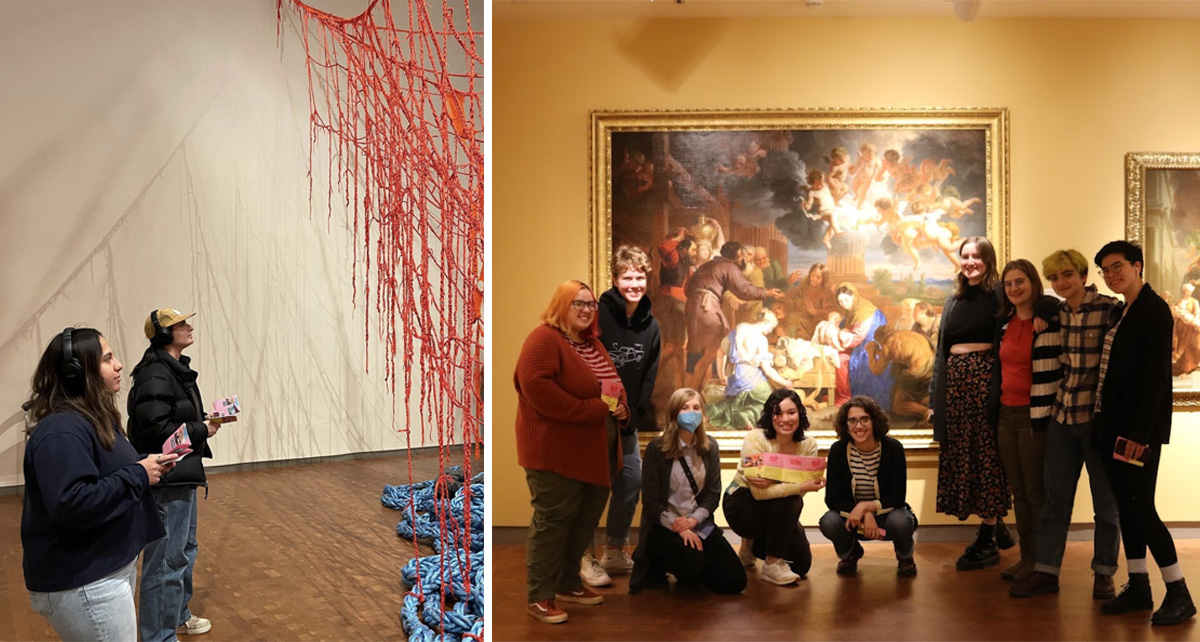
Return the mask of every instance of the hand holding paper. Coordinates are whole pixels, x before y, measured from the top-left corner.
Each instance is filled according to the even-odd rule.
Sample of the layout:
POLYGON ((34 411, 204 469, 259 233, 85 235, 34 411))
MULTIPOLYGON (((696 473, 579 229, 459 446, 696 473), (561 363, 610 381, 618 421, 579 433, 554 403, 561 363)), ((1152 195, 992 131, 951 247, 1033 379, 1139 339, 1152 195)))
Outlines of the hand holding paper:
POLYGON ((188 433, 186 424, 180 424, 179 428, 163 443, 162 455, 178 455, 177 461, 181 460, 188 454, 192 452, 190 436, 188 433))
POLYGON ((601 398, 605 401, 609 408, 610 412, 615 412, 617 408, 623 388, 622 384, 618 381, 608 380, 601 381, 601 398))
POLYGON ((215 411, 206 417, 206 420, 211 421, 217 424, 231 423, 237 421, 237 416, 240 412, 240 406, 237 395, 234 395, 215 401, 213 405, 215 411))

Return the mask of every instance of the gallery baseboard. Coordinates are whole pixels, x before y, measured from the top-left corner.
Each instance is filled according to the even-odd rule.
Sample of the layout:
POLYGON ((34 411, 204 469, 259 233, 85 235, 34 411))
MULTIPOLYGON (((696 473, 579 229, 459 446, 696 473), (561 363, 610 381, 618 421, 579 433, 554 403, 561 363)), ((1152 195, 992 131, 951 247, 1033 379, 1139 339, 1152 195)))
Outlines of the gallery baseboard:
MULTIPOLYGON (((977 523, 942 525, 921 525, 914 536, 916 542, 970 542, 975 536, 977 523)), ((490 541, 490 545, 524 545, 528 537, 528 527, 492 527, 490 541)), ((1173 537, 1181 539, 1200 539, 1200 522, 1177 522, 1167 524, 1173 537)), ((1090 541, 1093 536, 1094 527, 1087 524, 1071 524, 1068 535, 1068 541, 1090 541)), ((816 526, 805 528, 810 543, 829 543, 816 526)), ((637 541, 637 528, 632 528, 630 538, 631 544, 637 541)), ((1010 529, 1015 533, 1013 525, 1009 522, 1010 529)), ((598 533, 597 541, 603 541, 598 533)), ((598 532, 604 532, 601 527, 598 532)))

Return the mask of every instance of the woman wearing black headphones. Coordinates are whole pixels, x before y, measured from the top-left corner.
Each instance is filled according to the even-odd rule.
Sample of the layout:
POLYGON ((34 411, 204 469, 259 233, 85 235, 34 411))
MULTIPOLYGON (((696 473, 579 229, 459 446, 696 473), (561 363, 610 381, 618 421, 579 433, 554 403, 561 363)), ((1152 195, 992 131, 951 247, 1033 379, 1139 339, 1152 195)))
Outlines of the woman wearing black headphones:
POLYGON ((147 488, 173 467, 176 456, 151 455, 139 461, 136 451, 126 438, 114 398, 120 388, 122 367, 106 340, 96 329, 68 328, 50 342, 40 360, 32 380, 32 394, 28 406, 32 422, 24 458, 25 491, 21 529, 24 573, 33 609, 45 617, 63 640, 137 640, 137 626, 133 597, 137 557, 147 543, 163 536, 164 530, 147 488))

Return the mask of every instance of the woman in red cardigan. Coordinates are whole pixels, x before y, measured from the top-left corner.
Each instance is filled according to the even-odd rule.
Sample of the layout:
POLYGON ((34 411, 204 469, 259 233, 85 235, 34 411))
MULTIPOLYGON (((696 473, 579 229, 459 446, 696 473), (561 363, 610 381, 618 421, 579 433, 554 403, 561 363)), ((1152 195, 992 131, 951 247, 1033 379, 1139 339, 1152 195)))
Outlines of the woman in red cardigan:
POLYGON ((591 288, 576 279, 558 286, 538 325, 526 339, 513 377, 518 395, 516 426, 518 462, 525 470, 534 513, 530 527, 527 556, 528 613, 544 623, 564 623, 569 615, 558 608, 556 601, 593 605, 601 604, 604 597, 583 586, 577 562, 593 541, 594 533, 609 496, 611 473, 620 466, 620 449, 615 447, 619 425, 628 422, 629 414, 625 393, 611 359, 597 338, 597 302, 591 288))

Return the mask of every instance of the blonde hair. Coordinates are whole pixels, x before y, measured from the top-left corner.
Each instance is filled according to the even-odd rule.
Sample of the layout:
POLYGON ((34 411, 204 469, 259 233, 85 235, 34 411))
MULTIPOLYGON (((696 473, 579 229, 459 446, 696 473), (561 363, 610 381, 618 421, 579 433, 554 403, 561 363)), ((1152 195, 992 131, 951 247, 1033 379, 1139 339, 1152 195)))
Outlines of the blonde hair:
POLYGON ((626 245, 620 245, 614 253, 611 267, 613 279, 620 277, 625 272, 631 269, 648 275, 651 271, 650 260, 644 251, 636 246, 626 245))
POLYGON ((1088 273, 1088 263, 1085 257, 1081 253, 1074 249, 1067 249, 1054 252, 1043 259, 1042 266, 1042 270, 1044 274, 1048 275, 1059 272, 1066 269, 1074 269, 1085 281, 1088 273))
MULTIPOLYGON (((680 429, 676 421, 684 405, 694 399, 698 399, 700 403, 700 410, 703 416, 705 404, 703 396, 697 391, 691 388, 681 388, 672 393, 667 405, 668 421, 663 430, 660 443, 662 452, 667 459, 676 459, 682 456, 678 435, 680 429)), ((694 447, 698 455, 702 455, 707 451, 708 441, 705 430, 706 417, 695 432, 694 447)))
MULTIPOLYGON (((542 313, 540 319, 542 323, 553 327, 568 335, 572 332, 566 321, 566 315, 572 307, 572 303, 581 291, 586 290, 593 294, 593 299, 596 299, 594 293, 588 285, 578 280, 568 280, 559 285, 555 290, 547 307, 542 313)), ((581 338, 588 339, 598 336, 598 314, 594 314, 591 323, 588 328, 580 332, 581 338)))

